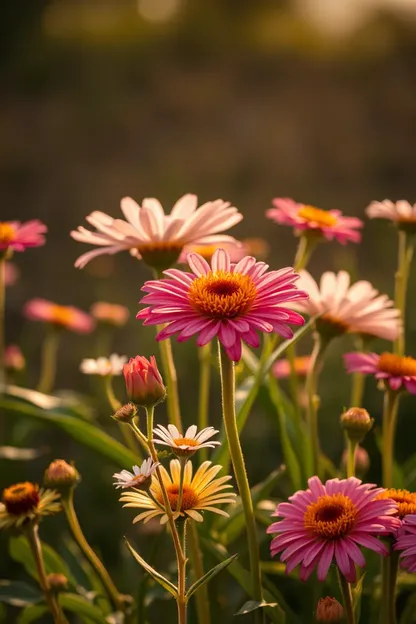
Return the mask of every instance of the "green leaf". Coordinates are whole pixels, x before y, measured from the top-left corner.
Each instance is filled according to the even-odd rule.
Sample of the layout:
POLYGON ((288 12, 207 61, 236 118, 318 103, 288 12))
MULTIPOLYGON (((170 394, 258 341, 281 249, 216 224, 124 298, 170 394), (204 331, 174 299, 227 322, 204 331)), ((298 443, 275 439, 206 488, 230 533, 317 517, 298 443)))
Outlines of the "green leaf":
POLYGON ((137 462, 137 456, 127 448, 94 425, 75 417, 60 413, 56 413, 52 411, 48 412, 27 403, 13 399, 0 398, 0 407, 7 411, 43 421, 58 426, 79 442, 92 449, 114 462, 117 466, 130 467, 137 462))
POLYGON ((59 596, 59 604, 63 609, 85 617, 94 622, 102 624, 106 621, 104 615, 100 609, 85 598, 77 594, 69 593, 61 593, 59 596))
POLYGON ((44 614, 48 612, 48 609, 46 605, 30 605, 21 610, 17 618, 17 624, 30 624, 40 619, 44 614))
POLYGON ((124 538, 127 546, 133 556, 140 565, 160 584, 169 592, 176 598, 178 594, 177 593, 177 587, 151 566, 138 554, 130 544, 126 538, 124 538))
MULTIPOLYGON (((10 538, 9 545, 10 556, 16 561, 22 564, 29 575, 38 580, 37 570, 34 559, 28 543, 24 535, 16 538, 10 538)), ((65 575, 68 580, 73 586, 77 584, 71 573, 68 566, 53 548, 42 542, 42 552, 47 574, 54 573, 61 573, 65 575)))
POLYGON ((37 458, 49 452, 49 449, 45 448, 46 447, 36 449, 30 448, 21 448, 9 446, 0 446, 0 459, 14 460, 21 461, 29 461, 37 458))
POLYGON ((223 561, 218 564, 213 568, 207 572, 204 576, 199 579, 190 587, 186 593, 186 598, 189 599, 197 590, 216 576, 223 570, 229 566, 239 555, 235 554, 223 561))
POLYGON ((260 608, 269 607, 273 608, 277 606, 277 603, 268 603, 265 601, 256 601, 252 600, 247 602, 246 602, 237 613, 235 613, 236 616, 240 615, 244 615, 248 613, 250 613, 260 608))
POLYGON ((17 607, 23 607, 34 604, 41 601, 43 597, 41 592, 36 588, 26 583, 18 581, 11 581, 2 579, 0 582, 0 602, 8 604, 17 607))
POLYGON ((292 338, 287 340, 282 343, 277 347, 266 361, 263 368, 263 374, 268 373, 271 369, 275 361, 284 354, 288 347, 293 346, 303 337, 310 331, 315 327, 315 321, 322 315, 320 314, 309 319, 309 321, 304 325, 296 332, 294 334, 292 338))

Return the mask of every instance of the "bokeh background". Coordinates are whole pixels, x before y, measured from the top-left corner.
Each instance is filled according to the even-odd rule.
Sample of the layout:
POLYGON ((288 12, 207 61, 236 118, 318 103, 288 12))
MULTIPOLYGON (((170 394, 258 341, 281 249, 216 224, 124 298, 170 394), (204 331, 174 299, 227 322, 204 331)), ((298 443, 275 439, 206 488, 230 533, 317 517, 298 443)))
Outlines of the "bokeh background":
MULTIPOLYGON (((167 209, 185 192, 197 193, 202 202, 222 196, 237 206, 246 218, 232 232, 236 237, 258 236, 268 241, 270 265, 278 268, 292 263, 297 242, 289 228, 280 227, 264 218, 273 197, 281 196, 362 217, 371 199, 415 199, 416 0, 113 0, 7 0, 2 4, 0 26, 0 220, 38 218, 48 224, 47 246, 14 258, 20 270, 20 281, 7 292, 7 341, 21 343, 31 367, 25 383, 35 385, 43 327, 25 322, 20 311, 27 300, 37 296, 87 309, 96 300, 123 303, 131 310, 131 322, 116 334, 112 350, 131 356, 156 352, 153 332, 134 321, 142 283, 149 275, 145 266, 125 254, 97 259, 81 271, 74 269, 74 260, 88 248, 69 238, 69 231, 84 223, 85 215, 97 209, 118 217, 120 197, 158 197, 167 209)), ((86 534, 101 552, 125 592, 135 592, 134 576, 141 573, 128 558, 119 538, 125 532, 136 538, 128 511, 121 514, 110 480, 114 467, 74 443, 61 432, 25 422, 14 424, 14 436, 23 445, 40 445, 46 449, 44 457, 29 464, 0 460, 0 487, 22 478, 40 480, 44 466, 55 457, 75 460, 84 478, 76 497, 86 534)), ((352 275, 370 279, 377 288, 392 295, 396 248, 395 231, 385 223, 366 223, 362 244, 343 247, 335 243, 320 246, 309 268, 316 278, 325 270, 348 269, 352 275)), ((322 378, 321 432, 325 451, 337 462, 344 447, 337 416, 348 402, 349 382, 343 374, 341 354, 349 345, 344 338, 332 347, 322 378)), ((82 357, 95 355, 95 337, 66 336, 61 347, 57 388, 78 388, 103 424, 117 436, 98 385, 77 371, 82 357)), ((279 439, 258 401, 243 437, 249 457, 250 480, 255 483, 281 462, 279 439)), ((175 347, 185 421, 195 422, 197 389, 197 354, 192 343, 175 347)), ((415 428, 412 400, 403 400, 398 435, 398 456, 404 460, 413 452, 415 428)), ((214 606, 225 622, 237 608, 242 596, 232 584, 227 600, 214 606)), ((365 404, 380 423, 381 396, 369 381, 365 404)), ((1 535, 1 576, 19 572, 6 558, 7 539, 1 535)), ((218 384, 214 374, 211 410, 213 425, 220 421, 218 384)), ((408 313, 408 352, 414 354, 416 325, 414 314, 408 313)), ((151 617, 173 616, 173 605, 156 602, 151 617)), ((370 475, 377 479, 378 463, 374 437, 367 444, 372 460, 370 475)), ((44 537, 56 544, 55 533, 59 521, 44 524, 44 537)), ((414 302, 412 277, 410 284, 410 311, 414 302)), ((308 353, 308 341, 299 350, 308 353)))

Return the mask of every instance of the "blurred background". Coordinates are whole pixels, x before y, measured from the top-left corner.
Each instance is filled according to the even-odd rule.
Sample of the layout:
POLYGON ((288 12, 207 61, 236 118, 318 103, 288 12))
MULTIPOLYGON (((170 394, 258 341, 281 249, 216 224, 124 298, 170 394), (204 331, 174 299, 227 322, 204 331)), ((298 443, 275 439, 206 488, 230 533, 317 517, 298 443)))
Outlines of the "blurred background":
MULTIPOLYGON (((132 313, 128 326, 116 333, 112 350, 130 356, 155 353, 154 333, 134 320, 143 281, 150 276, 145 266, 125 254, 97 258, 82 271, 73 268, 74 260, 88 248, 68 236, 95 209, 120 217, 119 203, 122 196, 159 198, 167 211, 178 197, 189 191, 198 194, 201 203, 219 197, 231 201, 244 215, 244 220, 231 233, 238 237, 263 237, 271 248, 268 259, 274 268, 292 264, 297 241, 288 229, 264 218, 274 196, 286 196, 327 209, 336 208, 360 218, 371 199, 415 199, 416 0, 59 0, 7 0, 2 5, 0 28, 0 220, 39 218, 48 225, 47 245, 14 257, 21 277, 7 292, 7 343, 21 343, 32 369, 25 383, 35 385, 44 327, 23 321, 22 305, 33 296, 88 309, 97 299, 127 305, 132 313)), ((24 446, 39 444, 49 450, 44 457, 29 464, 0 460, 0 487, 20 479, 40 480, 44 466, 53 458, 75 459, 83 479, 76 496, 86 532, 114 572, 124 592, 135 592, 132 576, 140 574, 119 541, 124 531, 136 536, 129 512, 121 512, 110 483, 117 466, 106 464, 56 430, 22 423, 15 434, 24 446)), ((348 269, 354 277, 370 279, 376 287, 392 296, 396 253, 396 232, 385 222, 366 223, 362 245, 322 244, 309 267, 316 278, 325 270, 348 269)), ((324 450, 338 463, 344 445, 337 418, 348 401, 349 387, 342 374, 341 353, 352 345, 342 338, 330 349, 327 376, 323 372, 321 424, 324 450)), ((92 378, 82 376, 78 369, 81 358, 95 355, 94 337, 65 336, 60 353, 58 388, 74 388, 96 397, 88 401, 105 424, 110 411, 92 378)), ((247 447, 251 480, 254 484, 282 461, 278 437, 258 402, 242 438, 247 447)), ((175 347, 185 422, 195 421, 197 388, 197 356, 193 343, 175 347)), ((403 460, 412 452, 415 428, 411 399, 402 401, 397 453, 403 460)), ((381 396, 368 380, 365 405, 380 424, 381 396)), ((228 605, 215 606, 224 617, 237 609, 242 597, 235 588, 228 605)), ((217 378, 214 374, 212 424, 219 424, 220 410, 217 378)), ((414 355, 416 326, 414 315, 408 314, 408 352, 414 355)), ((371 475, 379 474, 375 444, 370 439, 371 475)), ((173 605, 156 603, 155 612, 172 614, 173 605)), ((1 556, 1 575, 17 574, 1 556)), ((7 551, 7 539, 1 534, 2 555, 7 551)), ((308 353, 308 341, 299 350, 308 353)))

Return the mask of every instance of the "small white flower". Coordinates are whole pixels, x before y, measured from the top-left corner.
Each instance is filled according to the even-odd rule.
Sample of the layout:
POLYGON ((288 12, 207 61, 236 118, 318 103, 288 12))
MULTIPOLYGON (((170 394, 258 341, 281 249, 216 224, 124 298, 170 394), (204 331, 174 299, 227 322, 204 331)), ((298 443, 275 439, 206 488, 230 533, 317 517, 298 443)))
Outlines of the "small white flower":
POLYGON ((80 365, 80 369, 84 374, 105 376, 109 375, 113 376, 121 374, 124 365, 127 361, 127 356, 120 356, 116 354, 112 354, 109 358, 104 357, 100 357, 97 359, 87 358, 82 361, 80 365))
POLYGON ((133 466, 133 473, 123 469, 120 473, 116 473, 112 476, 115 480, 114 485, 116 489, 120 488, 124 489, 129 488, 146 489, 149 484, 150 486, 150 479, 153 473, 160 464, 159 462, 153 462, 151 458, 145 459, 139 469, 138 465, 133 466))
POLYGON ((174 425, 169 424, 167 428, 160 425, 152 431, 160 439, 154 439, 153 442, 170 447, 176 455, 192 455, 198 450, 205 447, 213 448, 217 445, 221 445, 219 441, 206 441, 218 432, 212 427, 208 427, 203 429, 197 434, 197 426, 193 425, 187 429, 183 436, 174 425))

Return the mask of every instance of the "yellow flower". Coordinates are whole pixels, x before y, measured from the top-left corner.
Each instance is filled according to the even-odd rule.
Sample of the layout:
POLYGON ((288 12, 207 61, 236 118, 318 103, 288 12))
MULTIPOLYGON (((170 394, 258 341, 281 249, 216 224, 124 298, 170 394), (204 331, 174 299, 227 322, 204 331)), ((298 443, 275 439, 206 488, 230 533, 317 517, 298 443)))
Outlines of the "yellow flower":
POLYGON ((51 490, 40 490, 38 485, 28 482, 23 482, 11 486, 3 491, 2 498, 2 502, 0 502, 0 529, 18 528, 30 521, 38 521, 40 517, 57 513, 60 509, 60 504, 56 502, 60 495, 58 492, 51 490))

